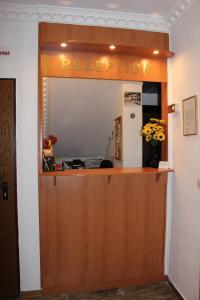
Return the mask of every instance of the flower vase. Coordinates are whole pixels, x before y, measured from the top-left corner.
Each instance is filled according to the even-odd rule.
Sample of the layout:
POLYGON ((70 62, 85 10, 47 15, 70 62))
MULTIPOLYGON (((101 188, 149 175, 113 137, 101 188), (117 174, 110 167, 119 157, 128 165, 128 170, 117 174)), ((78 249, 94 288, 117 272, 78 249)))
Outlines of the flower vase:
POLYGON ((159 146, 156 145, 152 146, 152 159, 150 163, 150 167, 154 168, 158 168, 159 162, 158 147, 159 146))
POLYGON ((46 157, 53 157, 54 156, 53 151, 53 147, 51 146, 50 145, 49 149, 43 149, 43 155, 46 157))

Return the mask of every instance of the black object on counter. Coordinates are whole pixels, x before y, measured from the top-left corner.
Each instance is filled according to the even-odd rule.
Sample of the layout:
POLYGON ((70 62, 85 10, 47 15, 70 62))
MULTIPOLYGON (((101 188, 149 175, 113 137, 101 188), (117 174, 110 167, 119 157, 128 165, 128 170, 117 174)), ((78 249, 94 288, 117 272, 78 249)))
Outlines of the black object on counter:
POLYGON ((75 169, 81 169, 85 167, 85 165, 84 161, 82 161, 79 159, 74 159, 72 162, 72 168, 75 169))
POLYGON ((113 168, 113 163, 109 160, 102 160, 100 164, 100 168, 113 168))

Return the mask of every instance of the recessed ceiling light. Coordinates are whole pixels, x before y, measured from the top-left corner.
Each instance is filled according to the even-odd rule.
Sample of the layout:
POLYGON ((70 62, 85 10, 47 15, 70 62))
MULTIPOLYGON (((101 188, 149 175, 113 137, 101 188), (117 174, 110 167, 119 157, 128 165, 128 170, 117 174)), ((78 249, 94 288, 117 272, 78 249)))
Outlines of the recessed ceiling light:
POLYGON ((151 16, 156 17, 160 17, 162 15, 158 12, 153 12, 151 15, 151 16))
POLYGON ((59 4, 65 6, 67 6, 72 5, 72 1, 70 0, 63 0, 59 1, 59 4))
POLYGON ((112 9, 118 9, 119 7, 119 5, 113 2, 109 2, 111 3, 107 3, 106 6, 107 8, 112 9))
POLYGON ((113 50, 117 47, 114 45, 110 45, 109 48, 111 50, 113 50))
POLYGON ((59 45, 64 48, 67 47, 67 43, 64 43, 64 42, 59 45))
POLYGON ((154 55, 158 55, 160 53, 159 50, 154 50, 153 53, 154 55))

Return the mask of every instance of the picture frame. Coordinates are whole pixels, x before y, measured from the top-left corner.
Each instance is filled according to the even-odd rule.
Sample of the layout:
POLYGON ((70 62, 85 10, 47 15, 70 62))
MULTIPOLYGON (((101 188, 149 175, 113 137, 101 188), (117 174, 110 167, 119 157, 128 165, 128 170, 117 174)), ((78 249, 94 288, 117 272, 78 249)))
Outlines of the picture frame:
POLYGON ((183 100, 182 101, 183 120, 183 134, 184 136, 193 135, 197 135, 198 131, 197 120, 197 98, 195 94, 194 96, 192 96, 183 100))
POLYGON ((126 104, 137 105, 141 105, 141 93, 139 92, 125 92, 124 95, 124 103, 126 104))
POLYGON ((122 159, 122 117, 120 116, 116 118, 115 117, 114 124, 114 140, 115 156, 114 154, 115 159, 121 161, 122 159))

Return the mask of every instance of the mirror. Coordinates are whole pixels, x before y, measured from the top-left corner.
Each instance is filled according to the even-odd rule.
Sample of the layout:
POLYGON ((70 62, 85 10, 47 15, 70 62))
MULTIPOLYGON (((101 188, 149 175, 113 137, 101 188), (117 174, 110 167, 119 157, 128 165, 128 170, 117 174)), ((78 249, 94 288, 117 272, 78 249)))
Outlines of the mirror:
MULTIPOLYGON (((127 85, 129 86, 135 83, 128 81, 68 78, 43 77, 43 138, 49 135, 53 135, 57 137, 57 142, 54 146, 54 155, 62 161, 66 161, 76 159, 107 159, 114 160, 113 140, 114 120, 122 114, 122 87, 127 85)), ((148 93, 142 95, 146 104, 150 105, 155 102, 155 97, 149 101, 148 93)), ((137 128, 137 135, 140 133, 137 128)))
POLYGON ((57 156, 64 159, 78 157, 96 157, 105 158, 107 154, 109 139, 112 135, 113 125, 114 119, 120 115, 121 84, 125 82, 122 81, 86 79, 64 78, 43 78, 43 137, 51 134, 57 137, 58 140, 54 147, 54 151, 57 156))

